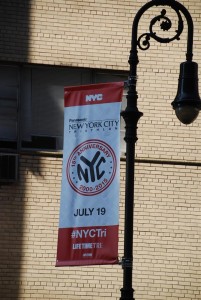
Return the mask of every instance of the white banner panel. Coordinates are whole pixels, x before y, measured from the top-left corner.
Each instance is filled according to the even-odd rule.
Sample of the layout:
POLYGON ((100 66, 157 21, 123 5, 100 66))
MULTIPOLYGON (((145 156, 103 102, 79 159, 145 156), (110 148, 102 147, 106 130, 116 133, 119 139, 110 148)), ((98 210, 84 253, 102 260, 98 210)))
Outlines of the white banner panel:
POLYGON ((120 141, 120 111, 124 82, 117 83, 96 84, 87 86, 71 87, 65 88, 64 130, 64 143, 63 166, 59 231, 58 237, 57 266, 83 265, 100 264, 113 264, 118 262, 118 255, 119 185, 120 141))

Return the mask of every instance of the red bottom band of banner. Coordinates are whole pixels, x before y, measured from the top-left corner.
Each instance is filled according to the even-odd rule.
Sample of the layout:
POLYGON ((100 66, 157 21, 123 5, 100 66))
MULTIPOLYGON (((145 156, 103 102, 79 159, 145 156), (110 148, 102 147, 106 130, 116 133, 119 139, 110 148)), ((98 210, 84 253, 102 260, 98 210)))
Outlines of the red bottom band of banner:
POLYGON ((118 264, 118 225, 112 225, 110 226, 99 226, 87 227, 65 228, 59 228, 58 237, 57 259, 56 264, 57 267, 62 266, 71 266, 111 264, 118 264))

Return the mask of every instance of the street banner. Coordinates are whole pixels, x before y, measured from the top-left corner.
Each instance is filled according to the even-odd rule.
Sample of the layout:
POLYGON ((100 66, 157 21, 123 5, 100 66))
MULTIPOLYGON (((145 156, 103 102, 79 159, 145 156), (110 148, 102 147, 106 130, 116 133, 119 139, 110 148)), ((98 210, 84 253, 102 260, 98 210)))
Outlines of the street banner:
POLYGON ((59 228, 58 235, 58 242, 56 266, 70 266, 103 264, 114 264, 118 262, 118 233, 119 211, 119 184, 120 180, 119 176, 120 152, 120 111, 124 82, 117 82, 115 83, 95 84, 82 86, 66 87, 64 91, 64 140, 63 163, 59 228))

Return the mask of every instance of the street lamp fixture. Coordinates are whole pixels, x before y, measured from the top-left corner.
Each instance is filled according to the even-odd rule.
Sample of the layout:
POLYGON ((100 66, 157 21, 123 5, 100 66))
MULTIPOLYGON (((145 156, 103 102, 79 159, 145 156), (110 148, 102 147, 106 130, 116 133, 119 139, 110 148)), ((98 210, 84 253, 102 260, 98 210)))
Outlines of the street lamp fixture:
POLYGON ((178 90, 175 100, 172 103, 172 105, 175 110, 176 115, 179 120, 183 123, 185 124, 189 124, 193 122, 197 117, 201 108, 201 103, 198 88, 198 64, 194 62, 190 61, 186 61, 186 62, 180 64, 180 72, 178 90))
POLYGON ((197 117, 201 108, 201 101, 198 90, 198 64, 192 61, 193 53, 193 22, 190 14, 186 8, 180 3, 175 0, 151 0, 139 9, 133 21, 131 48, 129 60, 130 68, 130 72, 128 82, 127 105, 126 109, 121 113, 125 121, 126 163, 125 201, 124 247, 124 255, 121 262, 123 270, 123 286, 121 290, 121 296, 120 300, 134 300, 134 291, 132 287, 133 252, 133 222, 134 217, 133 213, 134 209, 134 176, 135 166, 134 162, 135 152, 135 144, 137 140, 137 124, 140 118, 143 114, 138 110, 137 105, 138 94, 136 89, 137 81, 138 49, 143 50, 148 50, 150 46, 150 40, 153 39, 160 43, 169 43, 175 40, 179 40, 184 27, 182 16, 186 19, 188 27, 187 46, 186 61, 181 63, 178 89, 176 97, 172 103, 172 106, 175 111, 176 115, 181 122, 185 124, 191 124, 197 117), (138 37, 138 24, 143 14, 149 9, 155 6, 168 6, 175 12, 178 18, 178 26, 173 37, 167 38, 158 36, 154 30, 154 26, 159 22, 161 31, 169 31, 172 27, 172 23, 166 14, 166 10, 162 9, 161 13, 150 21, 149 32, 145 33, 138 37))

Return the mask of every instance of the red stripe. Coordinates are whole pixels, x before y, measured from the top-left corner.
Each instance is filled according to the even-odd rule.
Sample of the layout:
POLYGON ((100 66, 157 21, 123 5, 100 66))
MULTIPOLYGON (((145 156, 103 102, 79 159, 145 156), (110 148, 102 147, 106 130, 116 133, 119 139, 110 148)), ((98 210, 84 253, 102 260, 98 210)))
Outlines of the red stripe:
POLYGON ((108 264, 116 264, 118 261, 118 225, 111 226, 97 226, 89 227, 67 228, 59 228, 58 240, 57 259, 56 266, 70 266, 85 265, 108 264))
POLYGON ((64 88, 64 107, 88 105, 99 104, 101 104, 115 102, 121 102, 122 98, 124 82, 116 82, 114 83, 109 83, 95 84, 79 86, 67 87, 64 88))

